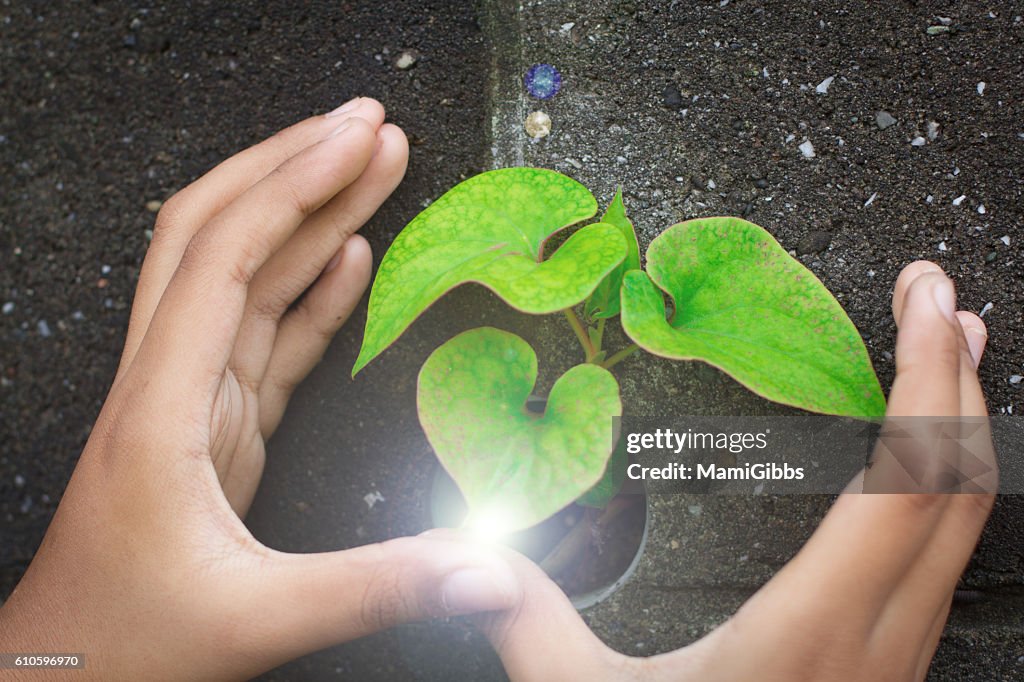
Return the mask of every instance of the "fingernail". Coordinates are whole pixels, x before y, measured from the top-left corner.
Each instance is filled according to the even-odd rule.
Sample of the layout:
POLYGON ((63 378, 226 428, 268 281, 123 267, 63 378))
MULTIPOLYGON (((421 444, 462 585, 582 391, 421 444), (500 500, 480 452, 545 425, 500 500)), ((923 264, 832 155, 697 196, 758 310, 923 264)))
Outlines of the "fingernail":
POLYGON ((511 576, 502 577, 491 571, 477 568, 468 568, 455 571, 444 580, 441 590, 441 600, 447 613, 452 614, 462 614, 506 608, 510 607, 514 599, 515 589, 511 576))
POLYGON ((330 272, 336 268, 341 261, 343 254, 344 249, 342 248, 329 260, 324 269, 322 273, 326 274, 330 272))
POLYGON ((936 277, 931 289, 933 299, 939 311, 951 322, 955 322, 955 291, 952 283, 948 278, 944 277, 940 278, 936 277))
POLYGON ((329 139, 334 137, 342 133, 347 129, 353 125, 353 119, 348 119, 344 121, 329 134, 325 139, 329 139))
POLYGON ((362 98, 358 97, 343 104, 325 115, 326 118, 336 117, 352 111, 359 107, 362 98))

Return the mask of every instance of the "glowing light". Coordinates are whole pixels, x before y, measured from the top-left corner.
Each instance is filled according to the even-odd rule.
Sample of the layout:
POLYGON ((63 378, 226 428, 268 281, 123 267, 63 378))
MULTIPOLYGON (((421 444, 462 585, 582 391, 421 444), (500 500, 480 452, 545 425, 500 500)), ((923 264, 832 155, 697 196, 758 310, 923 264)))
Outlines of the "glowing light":
POLYGON ((464 523, 464 528, 483 541, 496 542, 512 532, 517 528, 513 518, 506 510, 490 508, 468 516, 464 523))

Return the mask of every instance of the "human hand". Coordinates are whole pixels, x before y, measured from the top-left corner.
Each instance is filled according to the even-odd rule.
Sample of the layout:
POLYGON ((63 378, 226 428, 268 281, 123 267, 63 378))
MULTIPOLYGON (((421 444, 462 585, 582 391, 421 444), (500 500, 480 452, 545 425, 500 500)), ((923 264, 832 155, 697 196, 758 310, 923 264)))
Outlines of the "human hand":
MULTIPOLYGON (((535 565, 510 551, 506 555, 523 585, 522 600, 510 611, 477 617, 497 650, 512 680, 518 682, 576 680, 777 680, 781 681, 916 680, 924 679, 947 617, 956 583, 969 559, 989 513, 996 484, 995 464, 990 440, 972 449, 987 459, 992 471, 974 482, 976 494, 842 494, 805 547, 728 621, 692 646, 649 658, 632 658, 613 651, 591 633, 562 592, 535 565)), ((972 418, 981 422, 988 415, 976 372, 987 338, 984 324, 974 313, 956 312, 953 285, 935 264, 920 261, 907 267, 896 281, 892 310, 899 328, 896 352, 897 372, 886 417, 972 418)), ((855 490, 904 490, 900 467, 892 467, 894 447, 890 444, 874 458, 879 462, 850 485, 855 490)))
POLYGON ((409 538, 338 552, 295 556, 268 549, 253 538, 240 520, 252 501, 264 464, 264 443, 278 424, 294 387, 312 369, 365 290, 372 266, 369 245, 354 233, 397 186, 405 171, 409 147, 400 128, 384 123, 381 104, 362 97, 332 115, 312 117, 227 160, 168 201, 161 210, 141 274, 122 360, 111 390, 45 538, 22 582, 0 612, 0 648, 6 651, 85 653, 86 675, 102 679, 190 679, 250 677, 294 657, 407 620, 506 607, 514 602, 518 588, 506 564, 478 544, 409 538))

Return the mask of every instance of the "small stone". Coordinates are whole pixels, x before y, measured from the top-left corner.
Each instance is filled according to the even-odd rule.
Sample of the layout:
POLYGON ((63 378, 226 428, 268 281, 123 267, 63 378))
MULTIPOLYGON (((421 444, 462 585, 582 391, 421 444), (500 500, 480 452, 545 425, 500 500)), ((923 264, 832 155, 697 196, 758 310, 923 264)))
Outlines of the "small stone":
POLYGON ((419 56, 417 52, 411 50, 407 50, 400 53, 394 63, 395 68, 402 70, 409 70, 418 63, 419 56))
POLYGON ((1009 383, 1013 385, 1020 384, 1024 380, 1024 376, 1020 375, 1012 375, 1009 379, 1009 383))
POLYGON ((676 550, 680 548, 680 544, 678 540, 672 539, 670 542, 670 548, 674 550, 676 550))
POLYGON ((829 247, 832 237, 832 232, 818 230, 809 232, 800 239, 797 246, 797 251, 798 255, 816 254, 824 251, 829 247))
POLYGON ((978 213, 983 215, 987 212, 986 208, 984 204, 980 204, 977 209, 978 213))
POLYGON ((888 111, 877 111, 875 118, 877 127, 883 130, 895 124, 897 121, 888 111))
POLYGON ((917 147, 925 146, 926 142, 925 138, 921 136, 917 136, 911 141, 911 145, 917 147))
POLYGON ((708 181, 703 176, 699 175, 692 175, 690 178, 691 186, 695 189, 700 190, 704 190, 707 186, 708 181))
POLYGON ((13 481, 16 488, 22 488, 25 484, 25 480, 23 476, 19 474, 16 474, 13 481))
POLYGON ((713 190, 717 189, 717 185, 713 179, 708 179, 707 184, 707 186, 706 186, 708 190, 713 190))
POLYGON ((950 32, 950 27, 943 25, 934 25, 928 27, 926 31, 928 35, 938 35, 950 32))
POLYGON ((376 503, 385 501, 384 496, 380 492, 375 490, 363 496, 364 501, 371 510, 374 507, 376 503))
POLYGON ((1009 246, 1010 244, 1010 239, 1009 235, 1005 235, 1001 237, 1000 236, 1000 240, 1004 245, 1009 246))
POLYGON ((818 94, 826 94, 834 80, 835 76, 829 76, 822 81, 817 85, 815 89, 818 94))
POLYGON ((28 514, 31 510, 33 506, 33 500, 30 496, 26 496, 23 500, 20 507, 20 512, 23 514, 28 514))
POLYGON ((552 122, 549 116, 545 113, 541 111, 534 111, 527 116, 524 125, 526 131, 529 136, 535 139, 543 138, 550 134, 551 130, 552 122))
POLYGON ((698 504, 690 505, 689 504, 688 509, 689 513, 694 516, 700 516, 703 511, 702 505, 698 504))
POLYGON ((936 121, 930 121, 927 125, 927 136, 930 141, 934 141, 937 139, 940 126, 936 121))
POLYGON ((682 98, 679 88, 671 84, 664 88, 662 95, 663 105, 670 109, 677 110, 681 108, 682 104, 682 98))
POLYGON ((553 66, 549 64, 534 64, 527 72, 524 77, 524 84, 529 94, 533 97, 544 100, 554 97, 560 90, 562 83, 561 73, 553 66))
POLYGON ((38 332, 43 338, 49 338, 52 334, 51 330, 46 320, 39 320, 37 324, 37 328, 38 332))
POLYGON ((11 314, 15 308, 15 303, 11 301, 8 301, 3 304, 2 309, 2 314, 7 315, 11 314))
POLYGON ((769 183, 765 178, 761 178, 755 181, 755 186, 759 189, 765 189, 769 187, 769 183))
POLYGON ((810 140, 806 140, 799 145, 799 149, 804 157, 808 159, 815 158, 816 154, 815 153, 814 147, 810 140))
POLYGON ((986 87, 986 82, 982 81, 977 84, 977 91, 979 95, 983 95, 986 87))
POLYGON ((151 200, 146 202, 145 206, 146 210, 152 213, 156 213, 161 209, 163 202, 159 200, 151 200))
POLYGON ((966 198, 966 196, 964 195, 960 195, 953 200, 952 203, 953 206, 960 206, 966 198))
POLYGON ((994 308, 994 304, 991 302, 987 302, 983 307, 979 313, 979 317, 984 317, 994 308))
POLYGON ((994 251, 988 253, 985 257, 985 261, 988 263, 992 263, 998 258, 998 254, 994 251))
POLYGON ((869 206, 874 202, 877 197, 878 193, 877 192, 873 192, 869 198, 866 201, 864 205, 865 208, 869 206))
POLYGON ((945 241, 941 241, 938 245, 938 251, 943 252, 947 252, 948 248, 945 241))

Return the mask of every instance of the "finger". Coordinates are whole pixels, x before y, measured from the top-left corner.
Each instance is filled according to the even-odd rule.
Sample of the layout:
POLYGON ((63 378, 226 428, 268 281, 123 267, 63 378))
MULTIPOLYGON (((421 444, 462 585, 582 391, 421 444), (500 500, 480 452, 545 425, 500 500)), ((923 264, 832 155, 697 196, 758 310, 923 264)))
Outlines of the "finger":
POLYGON ((933 262, 921 260, 911 263, 902 270, 896 282, 892 299, 892 314, 898 327, 900 324, 904 300, 911 284, 915 280, 921 275, 927 273, 943 273, 942 268, 933 262))
POLYGON ((372 125, 359 118, 350 118, 321 141, 292 157, 218 214, 192 238, 149 326, 155 342, 149 346, 144 342, 139 351, 140 371, 147 372, 177 387, 185 386, 207 396, 218 386, 232 351, 248 291, 248 285, 257 271, 307 217, 359 176, 375 149, 376 135, 372 125), (198 335, 205 341, 201 344, 194 342, 198 335))
POLYGON ((436 540, 418 537, 399 539, 343 551, 310 555, 274 554, 270 561, 264 561, 259 574, 260 584, 245 597, 257 621, 266 629, 265 640, 279 662, 337 643, 353 639, 405 622, 509 608, 520 600, 521 587, 507 563, 487 545, 469 540, 436 540))
POLYGON ((259 385, 264 375, 278 329, 278 322, 292 304, 318 277, 326 265, 350 236, 368 220, 397 186, 405 172, 408 155, 406 138, 400 129, 392 125, 384 125, 377 131, 377 150, 360 177, 307 219, 277 253, 259 270, 249 287, 245 312, 230 366, 253 385, 259 385))
MULTIPOLYGON (((947 496, 919 494, 842 494, 805 547, 758 595, 758 601, 770 605, 764 612, 797 613, 806 618, 823 612, 863 634, 870 631, 900 580, 928 542, 947 505, 947 496), (822 566, 835 567, 823 572, 822 566)), ((907 289, 901 309, 902 317, 897 344, 897 375, 889 403, 889 414, 916 417, 959 415, 959 351, 952 285, 942 274, 930 273, 919 275, 907 289)), ((870 490, 877 470, 874 465, 865 476, 865 487, 870 490)))
POLYGON ((977 315, 973 313, 965 311, 959 311, 955 314, 964 332, 965 338, 968 345, 975 369, 979 366, 986 346, 988 337, 986 326, 982 319, 977 315))
POLYGON ((369 282, 372 269, 372 257, 369 243, 359 235, 352 235, 297 307, 287 313, 281 323, 265 374, 259 388, 260 424, 264 438, 269 437, 278 425, 293 391, 319 361, 334 335, 357 305, 369 282))
POLYGON ((161 209, 154 228, 152 241, 145 257, 133 303, 125 347, 119 368, 118 375, 130 364, 145 333, 157 305, 191 238, 204 224, 247 190, 287 160, 320 140, 349 116, 359 116, 375 127, 380 127, 384 117, 384 109, 377 101, 367 98, 356 98, 329 114, 314 116, 280 131, 271 137, 229 158, 169 199, 161 209))

